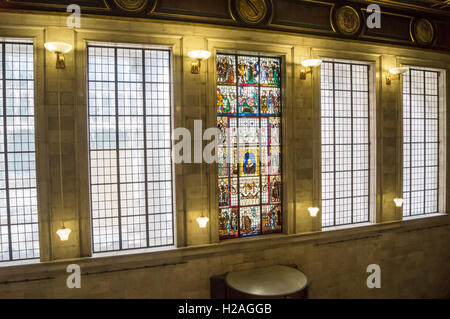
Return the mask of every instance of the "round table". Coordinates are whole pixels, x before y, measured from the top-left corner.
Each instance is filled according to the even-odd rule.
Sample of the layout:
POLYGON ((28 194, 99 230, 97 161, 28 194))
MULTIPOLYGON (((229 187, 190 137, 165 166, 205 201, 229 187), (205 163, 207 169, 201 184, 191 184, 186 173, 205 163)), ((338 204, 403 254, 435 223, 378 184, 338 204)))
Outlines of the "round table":
POLYGON ((228 294, 230 298, 307 298, 306 289, 308 284, 308 280, 305 274, 296 268, 279 265, 266 267, 239 271, 234 271, 227 274, 225 280, 228 287, 228 294))

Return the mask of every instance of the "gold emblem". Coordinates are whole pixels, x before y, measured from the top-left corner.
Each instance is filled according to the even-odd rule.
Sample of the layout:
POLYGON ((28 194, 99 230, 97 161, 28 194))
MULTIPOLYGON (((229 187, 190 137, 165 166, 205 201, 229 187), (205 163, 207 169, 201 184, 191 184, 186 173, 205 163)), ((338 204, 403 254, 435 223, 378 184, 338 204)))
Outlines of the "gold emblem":
POLYGON ((416 40, 419 44, 424 45, 428 45, 432 43, 434 36, 434 30, 433 26, 429 20, 421 18, 414 24, 414 40, 416 40))
POLYGON ((148 0, 114 0, 114 2, 117 6, 126 11, 138 11, 142 9, 147 4, 148 0))
POLYGON ((360 19, 359 15, 355 9, 349 6, 343 6, 337 10, 336 15, 336 21, 337 27, 340 32, 345 35, 353 35, 359 30, 360 26, 360 19))
POLYGON ((248 24, 256 25, 264 22, 268 16, 269 12, 270 3, 268 3, 268 0, 235 0, 235 10, 240 20, 248 24))

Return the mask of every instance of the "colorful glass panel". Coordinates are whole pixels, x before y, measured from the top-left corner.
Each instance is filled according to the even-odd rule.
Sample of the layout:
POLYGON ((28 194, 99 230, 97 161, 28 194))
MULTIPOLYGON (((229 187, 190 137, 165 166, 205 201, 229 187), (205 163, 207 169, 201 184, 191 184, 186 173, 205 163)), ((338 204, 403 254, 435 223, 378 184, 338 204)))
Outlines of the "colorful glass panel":
POLYGON ((218 151, 219 235, 221 239, 256 235, 267 233, 282 232, 282 198, 281 193, 282 187, 280 146, 282 100, 281 95, 281 75, 280 70, 281 60, 277 58, 223 54, 217 54, 217 125, 222 133, 218 151))
POLYGON ((221 238, 230 238, 238 236, 238 229, 239 225, 238 216, 238 212, 237 208, 226 208, 224 209, 219 209, 219 234, 221 238))
POLYGON ((279 59, 267 58, 261 58, 261 84, 278 87, 280 84, 280 63, 279 59))
POLYGON ((263 206, 262 207, 262 227, 263 233, 270 233, 277 232, 281 231, 281 206, 279 205, 265 205, 263 206))
POLYGON ((236 88, 232 86, 224 86, 218 85, 217 88, 217 111, 219 114, 222 113, 236 113, 236 88))
POLYGON ((219 55, 221 54, 217 55, 217 83, 231 85, 235 84, 236 79, 235 76, 236 72, 235 67, 235 56, 231 55, 219 55))
POLYGON ((243 114, 244 115, 249 115, 258 114, 259 99, 258 98, 258 88, 256 87, 241 87, 240 85, 239 90, 238 101, 239 109, 239 113, 243 114))

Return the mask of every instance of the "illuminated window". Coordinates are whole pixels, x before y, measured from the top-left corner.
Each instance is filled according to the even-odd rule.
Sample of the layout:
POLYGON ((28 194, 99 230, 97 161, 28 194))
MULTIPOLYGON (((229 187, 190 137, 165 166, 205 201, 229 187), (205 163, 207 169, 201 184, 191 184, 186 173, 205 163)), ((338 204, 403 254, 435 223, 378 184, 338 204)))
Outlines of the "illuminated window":
POLYGON ((438 212, 439 208, 439 119, 439 76, 439 71, 434 70, 411 67, 409 71, 403 75, 403 200, 403 216, 423 215, 438 212))
POLYGON ((174 245, 173 186, 171 128, 172 107, 171 102, 171 51, 141 48, 109 47, 88 45, 88 90, 91 212, 92 222, 93 252, 99 252, 174 245))
POLYGON ((280 71, 281 59, 275 58, 241 55, 217 54, 217 124, 222 133, 222 140, 218 147, 219 235, 221 239, 278 232, 282 230, 281 201, 281 148, 280 141, 282 104, 280 82, 281 76, 280 71))
POLYGON ((369 222, 369 168, 370 164, 369 151, 369 93, 370 89, 369 80, 369 74, 370 66, 356 61, 346 62, 324 61, 321 66, 321 141, 322 163, 322 227, 369 222))
POLYGON ((1 250, 0 261, 18 260, 39 258, 39 244, 35 153, 34 100, 34 76, 33 43, 11 42, 0 42, 0 246, 1 250))

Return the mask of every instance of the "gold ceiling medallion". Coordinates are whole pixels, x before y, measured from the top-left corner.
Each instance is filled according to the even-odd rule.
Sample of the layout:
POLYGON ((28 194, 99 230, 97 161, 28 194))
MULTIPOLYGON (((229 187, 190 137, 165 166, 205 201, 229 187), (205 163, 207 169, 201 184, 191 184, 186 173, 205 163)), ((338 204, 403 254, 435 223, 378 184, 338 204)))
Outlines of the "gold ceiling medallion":
POLYGON ((144 7, 147 3, 148 0, 114 0, 117 6, 126 11, 138 11, 144 7))
POLYGON ((435 32, 434 28, 432 24, 429 20, 422 18, 419 19, 413 23, 413 27, 412 38, 413 42, 416 42, 421 45, 430 45, 433 41, 435 32))
POLYGON ((111 7, 116 8, 123 12, 133 13, 150 12, 155 8, 157 1, 158 0, 107 0, 107 4, 111 4, 111 7))
POLYGON ((229 0, 229 7, 230 13, 233 19, 250 25, 260 25, 267 24, 271 21, 273 13, 273 6, 271 0, 229 0))
POLYGON ((360 28, 361 22, 360 16, 354 8, 350 6, 344 6, 339 8, 336 12, 335 17, 336 25, 339 32, 345 35, 350 36, 356 34, 360 28))

